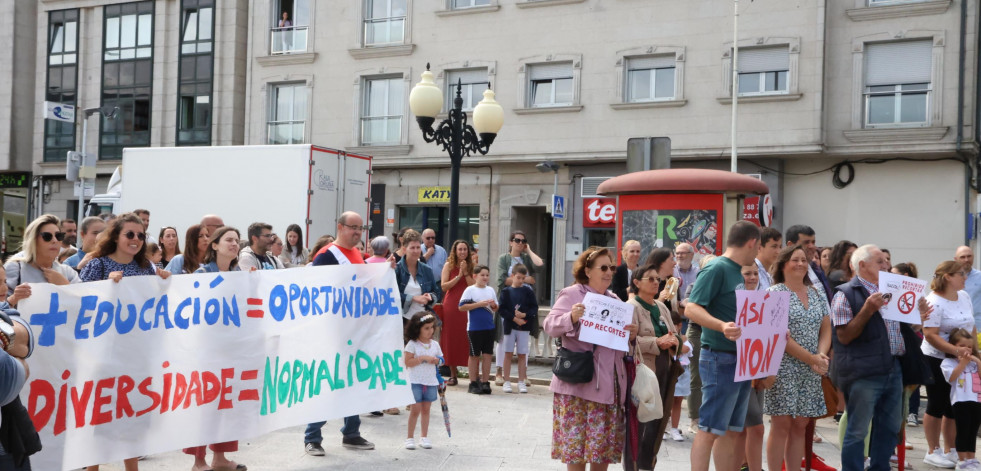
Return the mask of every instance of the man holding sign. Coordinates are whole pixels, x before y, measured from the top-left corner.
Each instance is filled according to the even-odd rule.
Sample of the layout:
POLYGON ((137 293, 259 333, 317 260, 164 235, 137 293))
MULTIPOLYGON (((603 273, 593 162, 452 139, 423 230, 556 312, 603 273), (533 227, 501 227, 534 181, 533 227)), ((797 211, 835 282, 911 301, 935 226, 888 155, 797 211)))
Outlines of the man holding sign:
POLYGON ((744 427, 750 389, 750 381, 734 382, 736 371, 736 342, 742 331, 735 323, 737 311, 735 290, 742 289, 743 281, 741 266, 754 264, 760 241, 760 229, 749 221, 739 221, 730 228, 725 252, 701 270, 686 307, 686 316, 703 327, 701 339, 702 349, 698 366, 702 382, 702 402, 699 412, 699 429, 692 444, 691 459, 692 471, 707 471, 713 446, 718 438, 720 447, 715 454, 715 469, 720 470, 738 470, 745 453, 745 437, 739 434, 744 427))
POLYGON ((832 303, 833 345, 832 379, 845 396, 848 419, 842 447, 842 469, 863 469, 865 454, 864 438, 868 432, 870 422, 874 422, 869 446, 870 470, 888 470, 890 457, 896 445, 901 423, 903 386, 900 359, 905 350, 899 322, 883 318, 880 310, 887 301, 878 289, 879 271, 888 271, 889 265, 885 255, 876 245, 862 245, 852 255, 850 263, 856 275, 851 281, 837 287, 832 303))

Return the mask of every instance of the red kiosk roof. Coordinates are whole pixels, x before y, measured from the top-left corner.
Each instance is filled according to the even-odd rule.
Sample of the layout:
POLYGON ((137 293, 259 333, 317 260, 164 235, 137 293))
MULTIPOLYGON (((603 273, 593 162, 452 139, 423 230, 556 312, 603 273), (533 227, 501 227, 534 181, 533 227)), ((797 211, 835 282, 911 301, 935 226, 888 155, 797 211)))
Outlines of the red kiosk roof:
POLYGON ((643 171, 630 173, 611 178, 599 185, 597 193, 609 196, 621 194, 676 192, 697 193, 747 193, 763 195, 769 193, 768 186, 760 180, 746 175, 719 170, 682 168, 680 169, 664 169, 643 171))

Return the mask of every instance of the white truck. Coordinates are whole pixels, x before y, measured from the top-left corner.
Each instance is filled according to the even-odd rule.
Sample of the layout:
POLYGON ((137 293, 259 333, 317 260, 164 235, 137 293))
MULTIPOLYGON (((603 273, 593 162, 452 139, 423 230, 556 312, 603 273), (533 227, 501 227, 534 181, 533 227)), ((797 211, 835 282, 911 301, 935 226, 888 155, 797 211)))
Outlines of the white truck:
POLYGON ((226 224, 237 228, 244 240, 249 225, 255 221, 272 224, 274 232, 283 236, 289 224, 298 224, 304 231, 304 245, 309 247, 322 235, 336 233, 336 218, 344 211, 356 211, 368 222, 372 157, 312 145, 227 146, 164 148, 125 148, 121 165, 111 179, 106 193, 95 195, 87 205, 85 215, 96 215, 107 212, 118 214, 143 208, 151 212, 149 234, 157 238, 160 227, 171 226, 177 228, 182 248, 186 229, 207 214, 219 215, 226 224))

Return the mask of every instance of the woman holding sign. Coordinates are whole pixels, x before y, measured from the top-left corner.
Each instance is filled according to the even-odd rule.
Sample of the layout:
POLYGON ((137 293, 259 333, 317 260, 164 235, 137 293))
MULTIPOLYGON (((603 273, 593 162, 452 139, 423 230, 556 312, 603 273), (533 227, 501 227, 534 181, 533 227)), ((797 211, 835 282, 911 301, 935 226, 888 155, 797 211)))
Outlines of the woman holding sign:
MULTIPOLYGON (((96 249, 91 253, 93 259, 81 270, 80 277, 84 282, 111 279, 117 283, 125 276, 134 276, 157 275, 165 279, 170 276, 170 272, 158 269, 147 259, 145 241, 146 237, 145 228, 140 218, 133 213, 125 213, 112 220, 109 224, 108 230, 101 235, 96 249)), ((124 460, 125 471, 138 471, 138 458, 134 457, 124 460)), ((98 471, 99 465, 86 467, 87 471, 98 471)))
MULTIPOLYGON (((561 339, 563 349, 573 352, 591 352, 593 369, 590 381, 579 383, 568 382, 554 375, 549 389, 553 392, 553 418, 552 457, 566 463, 568 470, 585 470, 588 462, 592 471, 604 471, 609 463, 619 463, 624 446, 624 417, 623 408, 626 398, 626 369, 624 363, 624 352, 578 340, 580 327, 580 320, 585 313, 584 299, 589 292, 619 300, 609 289, 616 268, 608 249, 594 246, 584 251, 574 263, 572 273, 577 282, 560 291, 542 327, 547 335, 561 339)), ((636 337, 637 325, 624 325, 631 341, 636 337)))
POLYGON ((658 300, 660 279, 655 265, 645 265, 634 270, 631 277, 631 291, 636 295, 627 302, 634 307, 633 321, 638 327, 634 349, 640 350, 645 364, 656 374, 665 411, 663 418, 639 424, 636 460, 632 460, 630 454, 625 451, 625 469, 634 470, 651 470, 656 464, 657 456, 669 418, 674 401, 674 385, 682 371, 676 360, 681 339, 675 331, 675 324, 680 323, 680 319, 673 319, 669 310, 662 301, 658 300))
POLYGON ((937 265, 931 284, 932 291, 925 298, 933 308, 932 314, 923 323, 924 340, 921 349, 934 377, 934 384, 926 386, 927 394, 927 406, 923 421, 928 450, 923 462, 932 466, 952 468, 957 462, 955 447, 956 431, 950 397, 951 387, 941 369, 941 363, 947 354, 956 358, 971 354, 970 349, 957 347, 949 342, 950 332, 957 328, 962 328, 977 336, 973 314, 973 306, 970 296, 964 290, 966 277, 970 269, 959 262, 948 260, 937 265), (942 432, 945 448, 941 451, 939 439, 942 432))
POLYGON ((16 306, 19 300, 30 297, 30 286, 26 283, 51 283, 57 285, 65 285, 82 281, 68 265, 58 263, 57 259, 65 233, 60 231, 58 218, 47 213, 34 220, 26 227, 20 252, 9 259, 5 265, 8 301, 11 306, 16 306))
POLYGON ((829 361, 828 352, 831 346, 831 324, 826 302, 820 293, 812 284, 808 274, 808 260, 805 250, 800 246, 790 246, 781 251, 773 269, 773 279, 776 285, 770 287, 769 291, 790 291, 787 346, 774 385, 765 394, 764 413, 771 416, 771 425, 766 452, 769 470, 780 469, 782 463, 800 464, 804 451, 807 425, 811 418, 825 416, 827 411, 820 378, 828 372, 829 361))

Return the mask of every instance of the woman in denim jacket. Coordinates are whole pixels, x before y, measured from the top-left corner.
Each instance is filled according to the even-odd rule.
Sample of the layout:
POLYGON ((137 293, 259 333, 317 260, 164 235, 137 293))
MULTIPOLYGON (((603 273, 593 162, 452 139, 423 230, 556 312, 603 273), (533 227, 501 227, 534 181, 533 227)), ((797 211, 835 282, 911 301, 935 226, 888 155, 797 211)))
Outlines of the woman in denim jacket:
POLYGON ((430 267, 424 263, 420 263, 422 251, 421 246, 421 235, 417 232, 410 229, 403 236, 403 246, 405 250, 405 255, 396 266, 396 277, 402 303, 403 315, 406 320, 410 319, 415 313, 423 311, 427 305, 439 302, 442 295, 439 282, 435 277, 430 267))

